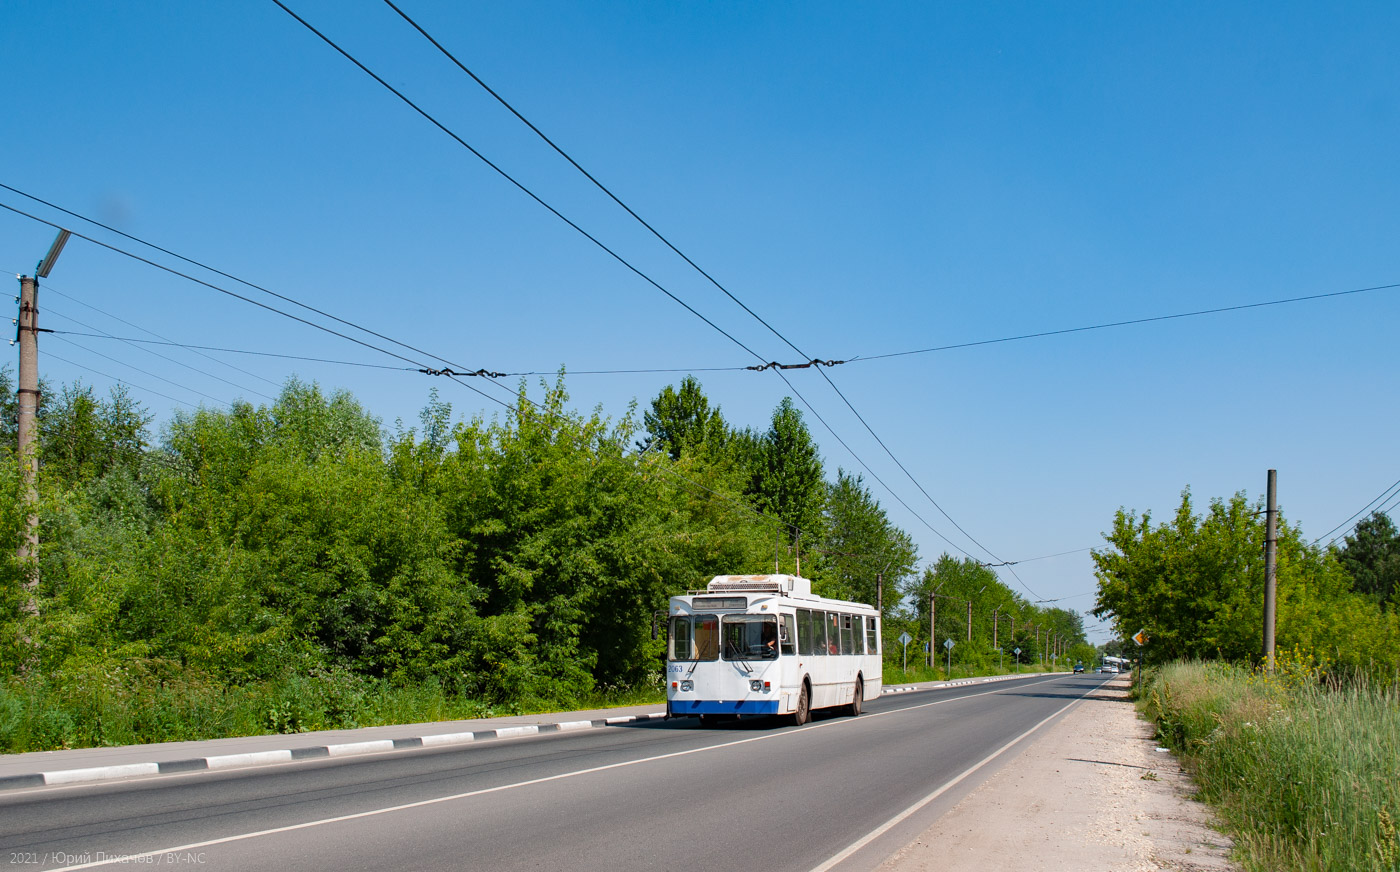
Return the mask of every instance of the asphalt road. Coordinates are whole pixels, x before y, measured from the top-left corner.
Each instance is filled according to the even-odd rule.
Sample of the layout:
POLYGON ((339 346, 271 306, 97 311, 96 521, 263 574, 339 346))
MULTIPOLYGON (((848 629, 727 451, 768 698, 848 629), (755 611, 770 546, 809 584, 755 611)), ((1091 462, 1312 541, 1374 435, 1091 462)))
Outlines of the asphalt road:
POLYGON ((1016 743, 1102 682, 1102 676, 1060 676, 893 695, 872 703, 861 717, 821 716, 802 729, 755 718, 701 730, 693 719, 346 759, 320 759, 238 771, 188 773, 124 782, 18 791, 0 798, 0 864, 15 869, 139 868, 342 870, 501 870, 762 869, 768 872, 870 868, 925 829, 960 796, 1015 756, 1016 743))

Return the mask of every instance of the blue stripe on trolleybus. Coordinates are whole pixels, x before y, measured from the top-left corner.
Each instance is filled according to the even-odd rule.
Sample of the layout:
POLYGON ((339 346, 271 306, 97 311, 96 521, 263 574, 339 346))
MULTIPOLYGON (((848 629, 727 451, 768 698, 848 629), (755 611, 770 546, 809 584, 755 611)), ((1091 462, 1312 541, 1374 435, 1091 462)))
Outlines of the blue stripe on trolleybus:
POLYGON ((750 700, 728 701, 702 700, 674 700, 670 702, 672 715, 679 716, 706 714, 777 714, 779 710, 779 700, 750 700))

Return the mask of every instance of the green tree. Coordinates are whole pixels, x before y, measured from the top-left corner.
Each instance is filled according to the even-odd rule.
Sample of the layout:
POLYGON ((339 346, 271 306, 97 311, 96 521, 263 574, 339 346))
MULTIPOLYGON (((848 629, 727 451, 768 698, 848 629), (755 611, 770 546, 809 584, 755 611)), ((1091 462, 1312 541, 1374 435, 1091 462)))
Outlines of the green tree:
POLYGON ((673 461, 706 445, 712 452, 722 451, 728 436, 728 429, 718 407, 711 408, 698 380, 689 375, 683 379, 679 390, 669 385, 661 391, 644 414, 643 422, 649 437, 641 447, 656 447, 667 452, 673 461))
POLYGON ((908 534, 892 524, 859 475, 853 476, 838 469, 837 481, 827 488, 823 517, 823 536, 816 578, 826 595, 873 604, 876 600, 877 576, 883 576, 885 598, 892 605, 898 598, 898 591, 905 578, 913 572, 918 559, 917 548, 908 534))
MULTIPOLYGON (((1172 521, 1154 526, 1150 517, 1119 509, 1106 539, 1109 547, 1093 552, 1099 586, 1095 615, 1110 618, 1119 634, 1126 637, 1143 628, 1151 640, 1143 650, 1144 658, 1155 663, 1184 658, 1254 660, 1261 655, 1264 518, 1261 503, 1250 504, 1241 492, 1227 500, 1213 499, 1205 516, 1195 514, 1188 488, 1172 521)), ((1296 527, 1281 518, 1278 523, 1276 644, 1280 650, 1292 648, 1347 667, 1389 669, 1400 660, 1400 624, 1394 614, 1383 614, 1373 601, 1351 591, 1350 578, 1330 554, 1308 544, 1296 527)))
POLYGON ((750 488, 760 509, 782 521, 788 528, 789 542, 794 541, 798 530, 813 538, 819 531, 825 495, 822 464, 817 447, 791 398, 785 397, 773 414, 770 427, 759 445, 756 467, 753 471, 750 488))
POLYGON ((1345 537, 1344 545, 1336 551, 1336 557, 1343 568, 1352 578, 1354 590, 1394 609, 1400 594, 1400 533, 1388 515, 1377 511, 1356 525, 1354 531, 1345 537))

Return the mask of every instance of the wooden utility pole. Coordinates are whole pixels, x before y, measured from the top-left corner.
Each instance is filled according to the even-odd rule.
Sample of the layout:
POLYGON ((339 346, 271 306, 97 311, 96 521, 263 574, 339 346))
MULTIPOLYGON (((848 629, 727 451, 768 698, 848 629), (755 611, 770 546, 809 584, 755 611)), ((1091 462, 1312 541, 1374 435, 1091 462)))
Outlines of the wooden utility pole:
POLYGON ((1277 513, 1277 491, 1276 470, 1269 469, 1267 475, 1264 603, 1263 612, 1263 653, 1267 672, 1273 673, 1275 664, 1276 580, 1277 513))
POLYGON ((37 324, 37 278, 20 276, 20 303, 18 323, 18 339, 20 348, 17 397, 18 451, 20 459, 23 497, 27 513, 26 525, 17 550, 17 555, 23 577, 24 600, 23 607, 26 613, 37 614, 38 548, 37 484, 36 417, 40 400, 38 381, 37 324))

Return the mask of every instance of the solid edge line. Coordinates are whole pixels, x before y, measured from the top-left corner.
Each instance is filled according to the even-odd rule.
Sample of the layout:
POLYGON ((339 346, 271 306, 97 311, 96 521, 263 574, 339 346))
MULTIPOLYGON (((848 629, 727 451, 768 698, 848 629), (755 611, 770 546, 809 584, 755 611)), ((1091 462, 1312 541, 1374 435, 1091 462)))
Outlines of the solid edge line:
MULTIPOLYGON (((207 840, 189 844, 158 849, 107 860, 95 861, 48 870, 48 872, 67 872, 109 865, 139 863, 167 853, 176 853, 288 832, 419 808, 626 767, 703 753, 716 750, 797 735, 808 731, 838 727, 858 722, 852 719, 835 719, 812 724, 793 730, 766 734, 724 743, 560 773, 549 776, 376 809, 207 840)), ((919 704, 908 708, 864 715, 864 721, 1004 692, 1000 690, 987 690, 982 692, 919 704)), ((664 718, 663 714, 637 716, 636 720, 664 718)), ((1032 683, 1039 684, 1052 679, 1032 683)))
POLYGON ((508 727, 488 731, 436 734, 424 736, 273 750, 159 762, 127 764, 0 776, 0 791, 31 788, 95 783, 132 777, 248 767, 330 757, 339 757, 460 744, 495 738, 506 739, 546 733, 605 727, 665 718, 665 713, 648 713, 635 716, 622 716, 600 720, 508 727))
POLYGON ((813 868, 810 872, 828 872, 832 869, 875 840, 996 759, 1047 724, 1083 701, 1085 697, 1081 696, 1050 715, 975 764, 864 836, 818 866, 813 868))

